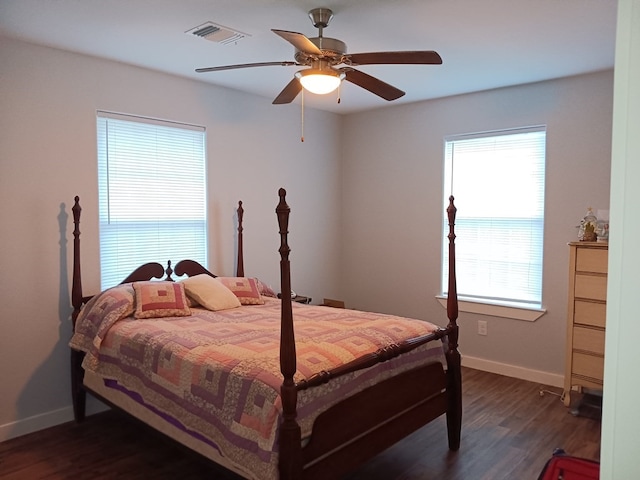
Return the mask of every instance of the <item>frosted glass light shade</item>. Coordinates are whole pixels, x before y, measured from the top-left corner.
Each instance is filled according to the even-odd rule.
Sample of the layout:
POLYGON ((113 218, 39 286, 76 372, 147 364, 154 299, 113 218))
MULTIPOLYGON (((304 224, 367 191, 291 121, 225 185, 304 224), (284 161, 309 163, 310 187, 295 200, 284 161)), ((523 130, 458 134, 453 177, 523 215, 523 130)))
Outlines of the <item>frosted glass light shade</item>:
POLYGON ((315 94, 327 94, 337 89, 345 75, 344 73, 331 70, 308 69, 297 72, 295 75, 299 80, 303 87, 308 91, 315 94))

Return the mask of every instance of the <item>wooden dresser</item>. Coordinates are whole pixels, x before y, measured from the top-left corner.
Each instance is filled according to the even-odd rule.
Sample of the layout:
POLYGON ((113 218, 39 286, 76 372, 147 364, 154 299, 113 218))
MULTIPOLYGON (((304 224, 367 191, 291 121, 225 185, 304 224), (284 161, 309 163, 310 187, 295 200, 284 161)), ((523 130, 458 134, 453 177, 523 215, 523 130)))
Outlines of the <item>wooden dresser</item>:
POLYGON ((607 243, 585 242, 570 242, 569 293, 567 327, 566 360, 564 388, 564 404, 570 406, 572 387, 602 390, 604 367, 604 350, 605 338, 608 248, 607 243))

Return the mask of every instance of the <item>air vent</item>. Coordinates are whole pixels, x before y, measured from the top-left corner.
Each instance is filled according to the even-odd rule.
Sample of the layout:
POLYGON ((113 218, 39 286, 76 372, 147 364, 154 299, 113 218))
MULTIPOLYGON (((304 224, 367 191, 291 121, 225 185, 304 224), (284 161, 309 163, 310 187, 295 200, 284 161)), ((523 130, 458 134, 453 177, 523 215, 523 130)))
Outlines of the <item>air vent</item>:
POLYGON ((244 38, 250 36, 250 35, 237 31, 228 28, 211 22, 207 22, 184 32, 203 38, 207 40, 226 45, 235 43, 244 38))

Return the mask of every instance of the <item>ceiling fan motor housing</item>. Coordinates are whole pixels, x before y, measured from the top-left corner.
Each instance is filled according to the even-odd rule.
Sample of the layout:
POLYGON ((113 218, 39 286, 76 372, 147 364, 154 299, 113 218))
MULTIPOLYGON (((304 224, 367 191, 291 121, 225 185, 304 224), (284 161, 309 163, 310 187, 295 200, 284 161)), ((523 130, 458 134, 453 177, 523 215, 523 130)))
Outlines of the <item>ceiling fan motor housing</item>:
POLYGON ((324 28, 328 26, 330 22, 333 17, 333 13, 330 9, 326 8, 316 8, 309 11, 309 16, 315 28, 324 28))

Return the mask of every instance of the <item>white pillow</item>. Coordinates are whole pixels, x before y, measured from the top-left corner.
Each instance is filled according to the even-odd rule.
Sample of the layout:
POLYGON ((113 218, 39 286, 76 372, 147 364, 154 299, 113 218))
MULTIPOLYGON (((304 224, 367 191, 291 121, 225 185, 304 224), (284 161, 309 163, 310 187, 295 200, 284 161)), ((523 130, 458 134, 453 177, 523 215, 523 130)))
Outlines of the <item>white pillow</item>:
POLYGON ((200 305, 212 311, 224 310, 239 307, 241 304, 238 298, 230 289, 210 275, 206 274, 200 274, 180 281, 184 284, 186 294, 200 305))

